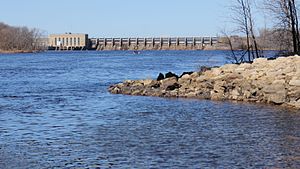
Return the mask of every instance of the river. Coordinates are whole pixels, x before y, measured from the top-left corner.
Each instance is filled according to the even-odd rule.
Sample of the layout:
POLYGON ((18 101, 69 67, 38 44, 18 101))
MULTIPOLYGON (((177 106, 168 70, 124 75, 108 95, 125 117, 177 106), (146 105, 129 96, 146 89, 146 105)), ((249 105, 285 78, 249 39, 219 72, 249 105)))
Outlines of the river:
POLYGON ((225 64, 225 51, 142 51, 138 56, 129 51, 109 51, 105 52, 89 51, 80 52, 51 52, 31 54, 0 54, 0 169, 19 168, 23 169, 60 168, 232 168, 300 168, 300 112, 281 108, 276 106, 248 103, 221 102, 202 100, 113 95, 106 90, 110 85, 128 79, 138 79, 155 78, 161 72, 165 73, 171 71, 179 74, 185 71, 193 71, 204 65, 211 66, 225 64))

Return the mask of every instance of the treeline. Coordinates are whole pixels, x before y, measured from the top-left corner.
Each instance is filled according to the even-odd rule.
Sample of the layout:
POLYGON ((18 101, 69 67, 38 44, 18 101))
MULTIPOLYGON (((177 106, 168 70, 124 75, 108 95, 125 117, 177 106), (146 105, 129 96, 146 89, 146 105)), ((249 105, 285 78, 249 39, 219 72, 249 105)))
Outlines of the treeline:
POLYGON ((233 13, 232 22, 236 24, 236 28, 233 32, 239 34, 245 38, 241 38, 234 36, 228 36, 228 32, 224 31, 225 39, 224 41, 229 45, 232 51, 231 58, 233 61, 238 63, 243 62, 251 62, 254 58, 264 57, 263 52, 265 50, 271 49, 278 50, 280 55, 287 55, 296 54, 300 55, 300 45, 298 9, 295 0, 235 0, 231 8, 233 13), (255 15, 259 12, 269 17, 264 19, 271 20, 273 26, 269 28, 260 29, 255 26, 256 21, 255 15), (236 48, 243 49, 236 52, 236 48))
MULTIPOLYGON (((280 29, 272 28, 268 28, 270 29, 261 29, 256 32, 258 32, 256 36, 256 42, 260 50, 271 50, 284 51, 288 52, 289 51, 293 51, 293 46, 291 38, 291 33, 288 31, 280 29)), ((227 35, 225 36, 220 38, 220 43, 225 44, 228 49, 229 41, 230 41, 233 49, 236 50, 245 50, 248 48, 247 45, 247 39, 245 36, 231 35, 227 35), (230 40, 228 40, 229 37, 230 40)), ((249 44, 251 46, 249 47, 251 50, 252 45, 251 41, 249 44)))
POLYGON ((29 52, 38 51, 43 49, 42 40, 42 35, 40 30, 36 29, 31 29, 27 27, 17 27, 8 25, 0 22, 0 52, 29 52))

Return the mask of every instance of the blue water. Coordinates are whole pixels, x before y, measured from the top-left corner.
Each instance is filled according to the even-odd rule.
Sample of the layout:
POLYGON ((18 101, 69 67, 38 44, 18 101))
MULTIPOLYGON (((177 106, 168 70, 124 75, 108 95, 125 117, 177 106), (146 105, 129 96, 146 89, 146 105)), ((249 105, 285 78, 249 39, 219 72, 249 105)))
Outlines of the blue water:
POLYGON ((107 88, 112 84, 120 82, 126 79, 138 79, 155 78, 159 72, 165 72, 172 71, 179 74, 183 72, 196 70, 201 66, 221 65, 225 63, 224 56, 226 52, 218 51, 145 51, 138 55, 134 55, 130 51, 96 52, 54 52, 31 54, 0 54, 0 169, 23 168, 136 168, 300 168, 300 112, 268 105, 226 102, 217 102, 205 100, 177 99, 115 95, 108 93, 107 88))

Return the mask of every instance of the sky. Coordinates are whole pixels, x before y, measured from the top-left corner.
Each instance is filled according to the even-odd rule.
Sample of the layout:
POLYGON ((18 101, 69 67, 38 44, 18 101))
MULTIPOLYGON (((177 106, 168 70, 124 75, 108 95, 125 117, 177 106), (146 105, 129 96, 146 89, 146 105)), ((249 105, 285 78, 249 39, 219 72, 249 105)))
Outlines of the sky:
POLYGON ((80 0, 1 0, 0 21, 15 26, 27 26, 31 28, 38 28, 46 32, 46 34, 70 32, 75 33, 87 33, 91 37, 146 37, 175 36, 216 36, 225 28, 233 26, 229 24, 230 12, 229 8, 231 0, 90 0, 86 1, 80 0))

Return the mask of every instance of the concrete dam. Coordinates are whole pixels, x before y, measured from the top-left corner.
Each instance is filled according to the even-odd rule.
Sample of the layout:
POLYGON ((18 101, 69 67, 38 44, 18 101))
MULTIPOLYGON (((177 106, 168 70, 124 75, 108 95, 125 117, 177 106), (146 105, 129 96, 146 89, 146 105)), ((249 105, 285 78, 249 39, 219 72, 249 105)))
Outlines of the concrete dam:
POLYGON ((217 37, 162 37, 140 38, 89 38, 87 34, 79 34, 67 33, 65 34, 51 34, 48 39, 48 49, 51 50, 113 50, 196 50, 215 49, 219 49, 221 44, 221 38, 217 37))
POLYGON ((202 50, 206 48, 211 48, 215 46, 219 43, 219 38, 215 37, 173 37, 175 38, 169 37, 160 37, 156 38, 94 38, 90 39, 91 47, 92 49, 101 50, 202 50))

